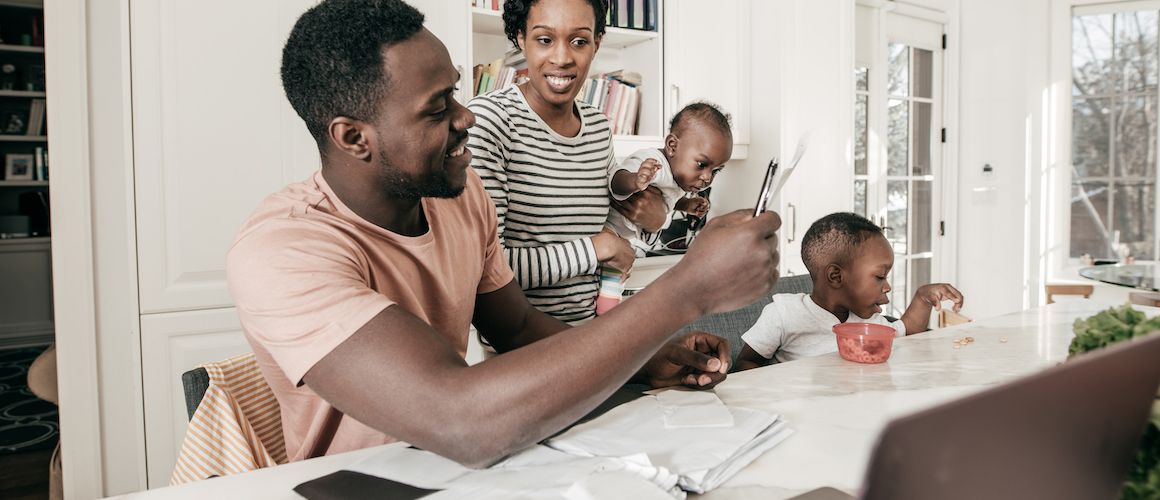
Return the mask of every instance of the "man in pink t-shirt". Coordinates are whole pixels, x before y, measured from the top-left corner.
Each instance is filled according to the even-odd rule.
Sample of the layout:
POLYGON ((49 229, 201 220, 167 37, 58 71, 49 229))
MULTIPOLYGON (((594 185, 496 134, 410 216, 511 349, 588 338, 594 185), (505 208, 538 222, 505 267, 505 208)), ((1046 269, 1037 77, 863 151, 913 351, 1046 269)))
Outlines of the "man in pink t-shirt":
POLYGON ((741 211, 711 220, 683 260, 649 287, 606 315, 574 329, 531 307, 515 282, 498 243, 495 208, 468 163, 467 132, 475 117, 452 97, 459 77, 442 43, 422 26, 423 15, 399 0, 326 0, 299 18, 284 48, 282 74, 286 95, 320 146, 321 171, 266 198, 242 228, 228 256, 228 277, 245 333, 279 402, 289 457, 296 460, 402 440, 469 465, 483 465, 545 438, 584 415, 632 377, 657 387, 680 384, 708 388, 724 378, 731 352, 723 339, 699 332, 669 343, 670 334, 703 314, 739 308, 771 290, 776 278, 776 214, 754 218, 741 211), (471 323, 501 354, 471 367, 463 361, 471 323))

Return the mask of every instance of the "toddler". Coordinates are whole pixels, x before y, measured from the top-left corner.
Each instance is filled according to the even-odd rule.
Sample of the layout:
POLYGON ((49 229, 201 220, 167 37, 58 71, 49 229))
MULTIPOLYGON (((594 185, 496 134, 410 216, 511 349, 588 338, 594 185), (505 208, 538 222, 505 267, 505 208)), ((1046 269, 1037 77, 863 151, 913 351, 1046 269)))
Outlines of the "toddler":
POLYGON ((891 288, 887 278, 894 263, 894 252, 880 228, 864 217, 851 213, 835 213, 818 220, 808 230, 802 240, 802 257, 813 282, 812 294, 775 294, 753 327, 742 336, 745 345, 738 359, 738 371, 770 364, 774 358, 780 362, 837 351, 833 326, 847 321, 883 324, 894 327, 899 336, 927 331, 932 309, 940 309, 942 300, 950 300, 956 313, 963 305, 963 295, 950 284, 930 284, 919 287, 901 319, 892 321, 881 315, 881 306, 889 302, 887 295, 891 288))

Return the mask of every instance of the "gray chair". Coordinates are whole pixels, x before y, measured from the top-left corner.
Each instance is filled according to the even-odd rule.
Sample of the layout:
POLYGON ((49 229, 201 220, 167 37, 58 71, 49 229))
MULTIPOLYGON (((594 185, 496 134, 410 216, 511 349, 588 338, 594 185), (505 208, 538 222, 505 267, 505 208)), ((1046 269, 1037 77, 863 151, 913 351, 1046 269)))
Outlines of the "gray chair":
POLYGON ((709 332, 727 339, 731 346, 731 371, 736 365, 736 360, 742 348, 741 335, 755 324, 764 307, 772 301, 772 294, 791 293, 812 293, 812 279, 807 275, 781 277, 776 284, 771 295, 765 296, 751 304, 736 310, 727 312, 707 315, 687 325, 678 331, 677 335, 697 330, 709 332))
POLYGON ((188 418, 191 419, 208 389, 210 380, 206 369, 202 367, 198 367, 182 374, 182 382, 188 418))

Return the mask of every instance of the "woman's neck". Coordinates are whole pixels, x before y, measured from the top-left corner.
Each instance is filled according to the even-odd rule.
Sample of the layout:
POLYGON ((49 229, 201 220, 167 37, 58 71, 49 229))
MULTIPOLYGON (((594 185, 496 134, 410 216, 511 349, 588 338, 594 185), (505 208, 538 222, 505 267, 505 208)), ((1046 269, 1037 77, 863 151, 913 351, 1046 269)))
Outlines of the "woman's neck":
POLYGON ((533 89, 529 83, 525 83, 518 86, 518 90, 523 94, 531 109, 535 113, 554 131, 564 137, 574 137, 579 131, 581 122, 575 105, 570 100, 566 105, 558 106, 547 102, 533 89))

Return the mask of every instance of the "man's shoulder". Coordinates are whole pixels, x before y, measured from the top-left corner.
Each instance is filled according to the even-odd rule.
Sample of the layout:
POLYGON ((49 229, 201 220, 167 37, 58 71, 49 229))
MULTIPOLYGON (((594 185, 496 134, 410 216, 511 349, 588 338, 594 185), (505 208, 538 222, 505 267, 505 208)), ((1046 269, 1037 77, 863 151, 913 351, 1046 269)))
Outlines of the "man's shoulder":
POLYGON ((309 243, 336 242, 343 239, 339 226, 347 224, 335 213, 334 206, 320 186, 315 175, 307 180, 291 184, 265 198, 243 224, 237 234, 229 253, 232 257, 236 253, 259 253, 272 249, 292 247, 296 244, 309 243))

